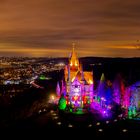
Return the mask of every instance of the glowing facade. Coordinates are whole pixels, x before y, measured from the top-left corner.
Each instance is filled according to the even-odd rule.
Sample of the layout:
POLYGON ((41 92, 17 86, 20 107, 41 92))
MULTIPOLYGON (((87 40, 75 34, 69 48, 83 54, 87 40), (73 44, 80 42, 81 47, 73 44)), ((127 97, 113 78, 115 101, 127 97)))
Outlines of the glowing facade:
POLYGON ((79 61, 75 52, 74 46, 73 45, 73 49, 69 59, 69 64, 65 66, 64 74, 65 86, 67 98, 67 104, 72 106, 73 107, 78 107, 83 108, 88 105, 90 105, 93 99, 93 76, 92 72, 84 71, 83 72, 82 65, 79 61))

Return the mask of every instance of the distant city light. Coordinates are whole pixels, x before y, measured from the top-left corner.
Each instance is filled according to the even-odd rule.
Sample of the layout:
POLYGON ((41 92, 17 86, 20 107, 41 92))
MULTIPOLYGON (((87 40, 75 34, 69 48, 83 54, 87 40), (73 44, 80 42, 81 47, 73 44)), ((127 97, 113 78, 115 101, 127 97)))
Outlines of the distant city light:
POLYGON ((56 117, 55 115, 54 119, 58 119, 57 115, 56 117))
POLYGON ((60 66, 65 66, 65 64, 61 62, 62 63, 57 64, 60 66))

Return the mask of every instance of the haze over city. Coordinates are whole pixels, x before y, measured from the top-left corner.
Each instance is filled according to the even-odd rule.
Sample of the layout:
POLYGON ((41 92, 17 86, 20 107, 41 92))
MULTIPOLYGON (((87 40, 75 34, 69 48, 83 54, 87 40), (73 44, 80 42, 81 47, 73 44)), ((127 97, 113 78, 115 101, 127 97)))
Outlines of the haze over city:
POLYGON ((76 42, 76 48, 80 57, 85 56, 112 57, 140 57, 139 43, 140 35, 140 27, 139 29, 140 21, 140 0, 106 0, 58 0, 17 0, 2 0, 0 6, 1 11, 0 14, 0 56, 18 56, 45 57, 49 56, 54 57, 67 57, 70 51, 72 46, 72 42, 76 42))

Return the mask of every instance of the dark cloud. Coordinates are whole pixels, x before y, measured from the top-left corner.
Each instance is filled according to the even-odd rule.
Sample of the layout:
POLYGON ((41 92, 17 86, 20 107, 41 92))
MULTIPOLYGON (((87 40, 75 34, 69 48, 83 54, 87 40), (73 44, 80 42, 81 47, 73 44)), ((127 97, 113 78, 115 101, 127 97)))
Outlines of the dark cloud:
MULTIPOLYGON (((22 50, 24 48, 30 48, 34 51, 39 48, 44 49, 49 49, 46 54, 49 55, 49 51, 51 56, 62 55, 63 57, 63 53, 55 53, 54 50, 62 50, 69 51, 72 43, 74 41, 78 42, 78 51, 81 56, 89 55, 104 56, 119 56, 125 57, 140 56, 137 49, 134 49, 133 45, 140 37, 140 27, 139 29, 140 21, 140 1, 138 0, 97 0, 32 0, 2 0, 0 4, 0 55, 4 55, 8 54, 12 55, 17 54, 16 49, 22 50), (11 50, 12 47, 15 51, 8 51, 8 47, 11 50), (122 48, 120 47, 117 48, 117 46, 122 46, 122 48)), ((46 55, 41 51, 37 56, 46 55)), ((23 52, 23 55, 27 54, 23 52)), ((32 53, 27 55, 32 55, 32 53)))

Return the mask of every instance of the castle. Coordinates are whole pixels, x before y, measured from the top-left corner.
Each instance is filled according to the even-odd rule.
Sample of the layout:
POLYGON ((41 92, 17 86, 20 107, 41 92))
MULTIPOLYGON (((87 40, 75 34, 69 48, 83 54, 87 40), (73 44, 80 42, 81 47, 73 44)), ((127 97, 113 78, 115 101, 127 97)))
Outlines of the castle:
POLYGON ((73 108, 83 108, 88 106, 92 103, 93 99, 93 73, 88 71, 83 71, 82 65, 79 61, 77 57, 77 55, 75 51, 75 47, 73 43, 73 48, 71 53, 70 56, 68 65, 65 66, 64 73, 64 83, 65 83, 62 88, 65 89, 66 100, 66 104, 71 106, 73 108))

